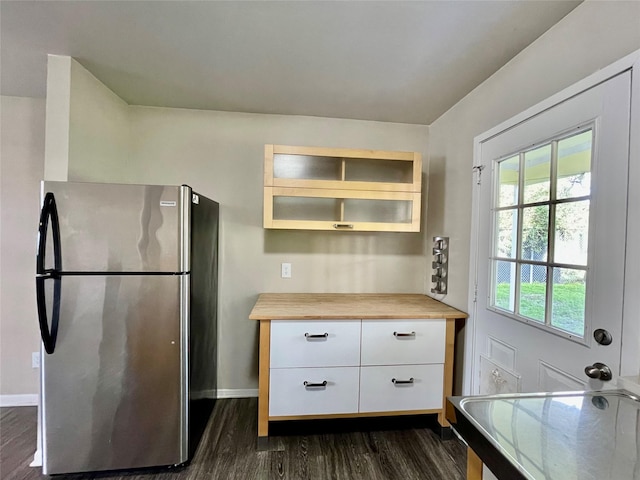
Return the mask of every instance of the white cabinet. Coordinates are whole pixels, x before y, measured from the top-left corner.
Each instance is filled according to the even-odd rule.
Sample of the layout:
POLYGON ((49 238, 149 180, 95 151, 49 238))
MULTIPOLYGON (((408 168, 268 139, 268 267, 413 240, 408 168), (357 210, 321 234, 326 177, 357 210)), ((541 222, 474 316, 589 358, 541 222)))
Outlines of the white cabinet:
POLYGON ((445 320, 400 320, 362 320, 362 346, 361 365, 422 364, 431 363, 444 363, 445 349, 445 338, 446 324, 445 320))
POLYGON ((392 412, 430 410, 442 408, 443 398, 443 364, 429 364, 423 365, 362 366, 360 376, 360 385, 359 412, 392 412))
POLYGON ((445 350, 446 321, 442 319, 430 320, 398 320, 363 320, 361 339, 361 364, 359 412, 368 412, 442 409, 445 350))
MULTIPOLYGON (((248 318, 259 321, 258 437, 268 437, 270 422, 298 419, 386 416, 391 415, 437 414, 442 433, 449 428, 444 409, 446 396, 452 395, 455 330, 456 322, 467 318, 466 314, 425 295, 376 293, 360 294, 265 293, 260 295, 248 318), (412 378, 413 382, 401 383, 412 378)), ((357 187, 356 179, 350 177, 351 187, 357 187)))
POLYGON ((359 372, 359 367, 334 367, 330 368, 292 368, 272 369, 270 377, 270 393, 269 416, 287 416, 354 413, 358 412, 359 372))
POLYGON ((271 357, 270 362, 271 368, 304 367, 360 366, 360 342, 361 322, 357 320, 313 321, 314 320, 284 321, 273 320, 271 327, 271 357))
POLYGON ((272 320, 270 334, 269 417, 318 416, 336 414, 389 414, 437 412, 443 408, 446 321, 442 319, 416 320, 272 320))

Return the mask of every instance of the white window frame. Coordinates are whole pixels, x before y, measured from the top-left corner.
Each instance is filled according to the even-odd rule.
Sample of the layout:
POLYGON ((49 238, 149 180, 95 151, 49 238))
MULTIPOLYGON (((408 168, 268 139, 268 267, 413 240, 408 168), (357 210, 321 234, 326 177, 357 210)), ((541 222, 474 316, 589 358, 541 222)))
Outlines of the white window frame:
POLYGON ((491 172, 492 189, 491 228, 492 233, 491 242, 492 251, 488 261, 490 262, 488 283, 491 295, 490 305, 486 308, 497 314, 516 320, 578 343, 587 345, 586 331, 590 331, 590 318, 587 299, 589 290, 589 265, 592 255, 588 255, 586 266, 555 262, 555 206, 559 204, 572 203, 590 199, 588 245, 592 245, 593 228, 592 215, 592 194, 564 199, 556 199, 557 175, 557 145, 560 141, 588 131, 592 131, 590 173, 596 160, 597 125, 595 121, 590 121, 559 133, 553 136, 493 160, 491 172), (553 268, 562 268, 585 271, 585 296, 583 334, 579 335, 551 325, 553 280, 553 268), (551 145, 549 200, 528 203, 524 201, 524 157, 526 153, 547 145, 551 145), (524 207, 549 206, 549 220, 547 226, 547 261, 521 260, 521 245, 523 234, 523 217, 524 207), (543 322, 518 314, 520 299, 521 273, 522 265, 541 266, 546 267, 545 317, 543 322), (515 264, 514 313, 494 305, 496 293, 495 286, 495 270, 498 260, 515 264), (497 212, 517 209, 517 242, 515 246, 515 257, 511 258, 497 256, 497 212), (516 204, 499 207, 499 165, 502 161, 519 156, 518 183, 518 198, 516 204))

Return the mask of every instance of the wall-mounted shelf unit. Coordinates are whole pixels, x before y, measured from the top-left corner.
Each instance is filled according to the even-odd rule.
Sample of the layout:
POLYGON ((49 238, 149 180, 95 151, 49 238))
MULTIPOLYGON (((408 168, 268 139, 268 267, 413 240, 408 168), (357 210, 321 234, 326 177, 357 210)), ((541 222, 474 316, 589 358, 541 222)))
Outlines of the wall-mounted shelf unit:
POLYGON ((276 229, 420 232, 422 162, 420 153, 404 152, 273 145, 265 145, 264 194, 264 228, 276 229))

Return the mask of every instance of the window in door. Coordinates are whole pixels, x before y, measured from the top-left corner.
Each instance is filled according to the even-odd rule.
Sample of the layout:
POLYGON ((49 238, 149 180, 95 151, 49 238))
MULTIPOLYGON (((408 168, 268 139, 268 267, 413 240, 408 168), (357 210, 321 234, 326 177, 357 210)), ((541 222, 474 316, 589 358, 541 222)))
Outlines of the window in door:
POLYGON ((492 213, 494 228, 491 264, 491 308, 500 313, 571 338, 583 339, 585 335, 585 307, 588 266, 589 217, 591 196, 591 166, 594 136, 594 125, 588 125, 565 135, 553 138, 495 161, 495 191, 492 213))

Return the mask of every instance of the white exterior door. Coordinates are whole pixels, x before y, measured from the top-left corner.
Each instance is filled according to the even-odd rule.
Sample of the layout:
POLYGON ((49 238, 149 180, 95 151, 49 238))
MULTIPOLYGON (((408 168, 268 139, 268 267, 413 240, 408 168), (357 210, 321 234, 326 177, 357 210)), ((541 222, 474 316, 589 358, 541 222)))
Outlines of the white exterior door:
MULTIPOLYGON (((627 71, 599 84, 480 143, 476 156, 482 168, 474 222, 477 226, 476 301, 475 333, 470 351, 473 368, 470 387, 473 394, 598 389, 614 384, 620 372, 627 217, 631 74, 627 71), (597 363, 608 366, 614 377, 610 380, 588 377, 584 369, 597 363)), ((589 371, 592 377, 605 376, 606 367, 589 371)))

